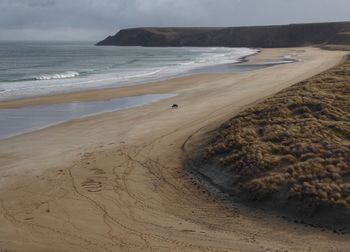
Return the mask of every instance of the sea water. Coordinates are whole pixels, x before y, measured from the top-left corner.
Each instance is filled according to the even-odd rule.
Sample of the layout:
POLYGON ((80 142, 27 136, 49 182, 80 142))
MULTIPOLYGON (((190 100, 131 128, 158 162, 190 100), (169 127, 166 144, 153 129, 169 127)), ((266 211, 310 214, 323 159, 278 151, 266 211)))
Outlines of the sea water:
POLYGON ((0 42, 0 100, 4 100, 43 95, 109 87, 117 87, 150 82, 150 81, 164 79, 200 71, 199 68, 208 71, 208 66, 217 66, 236 63, 240 62, 244 57, 257 53, 259 50, 248 48, 155 48, 133 47, 116 47, 94 46, 92 42, 0 42))

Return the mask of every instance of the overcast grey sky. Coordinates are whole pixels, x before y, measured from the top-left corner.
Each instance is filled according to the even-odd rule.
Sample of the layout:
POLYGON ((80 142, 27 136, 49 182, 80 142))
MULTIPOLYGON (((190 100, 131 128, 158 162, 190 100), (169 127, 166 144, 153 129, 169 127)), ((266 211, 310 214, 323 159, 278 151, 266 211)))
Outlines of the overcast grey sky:
POLYGON ((227 26, 250 25, 283 24, 301 22, 339 21, 350 20, 350 0, 0 0, 0 40, 100 40, 108 35, 115 34, 119 29, 131 27, 156 26, 227 26))

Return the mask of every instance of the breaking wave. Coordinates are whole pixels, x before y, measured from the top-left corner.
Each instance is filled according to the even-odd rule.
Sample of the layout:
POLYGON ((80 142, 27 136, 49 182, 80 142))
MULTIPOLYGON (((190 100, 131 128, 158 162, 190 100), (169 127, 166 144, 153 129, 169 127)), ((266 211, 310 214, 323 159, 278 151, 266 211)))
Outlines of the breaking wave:
POLYGON ((46 80, 61 79, 72 78, 76 77, 80 75, 78 72, 72 71, 67 71, 67 72, 51 74, 44 74, 37 76, 34 77, 35 80, 46 80))

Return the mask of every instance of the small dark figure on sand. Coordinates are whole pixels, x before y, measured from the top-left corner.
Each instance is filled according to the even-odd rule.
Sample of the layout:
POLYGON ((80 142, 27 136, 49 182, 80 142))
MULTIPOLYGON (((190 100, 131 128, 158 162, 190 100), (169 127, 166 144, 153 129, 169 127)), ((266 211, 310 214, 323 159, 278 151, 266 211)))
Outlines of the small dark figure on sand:
POLYGON ((171 108, 173 109, 177 109, 179 107, 178 104, 173 104, 171 108))

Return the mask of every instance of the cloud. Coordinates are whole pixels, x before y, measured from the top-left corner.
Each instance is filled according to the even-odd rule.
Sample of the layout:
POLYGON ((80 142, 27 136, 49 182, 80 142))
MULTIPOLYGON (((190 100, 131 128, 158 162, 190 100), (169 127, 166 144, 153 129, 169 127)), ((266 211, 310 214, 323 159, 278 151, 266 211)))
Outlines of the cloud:
POLYGON ((45 8, 54 6, 56 3, 56 1, 54 0, 33 0, 28 3, 28 6, 33 8, 38 7, 45 7, 45 8))
POLYGON ((55 5, 56 4, 56 0, 5 0, 3 4, 2 3, 3 7, 9 6, 13 6, 17 7, 21 6, 25 6, 33 8, 38 7, 50 7, 55 5))
POLYGON ((55 32, 57 35, 56 39, 89 39, 93 38, 97 40, 106 35, 115 33, 118 29, 131 27, 154 26, 226 26, 249 25, 282 24, 300 22, 336 21, 349 19, 348 11, 350 7, 350 0, 222 0, 0 0, 0 39, 24 39, 23 37, 32 34, 28 39, 55 39, 55 32))

